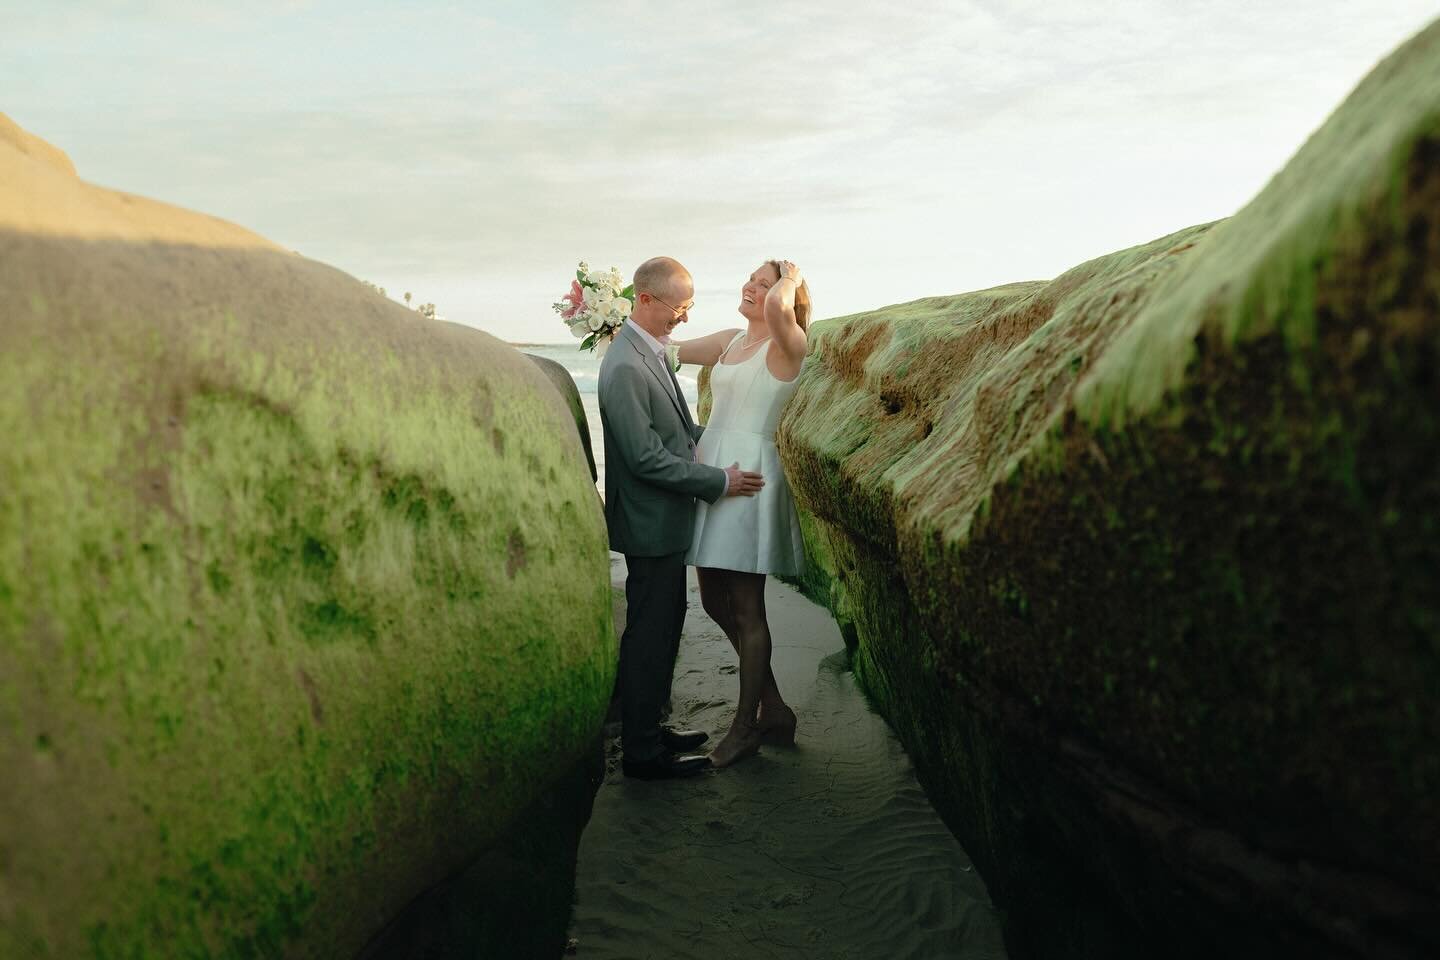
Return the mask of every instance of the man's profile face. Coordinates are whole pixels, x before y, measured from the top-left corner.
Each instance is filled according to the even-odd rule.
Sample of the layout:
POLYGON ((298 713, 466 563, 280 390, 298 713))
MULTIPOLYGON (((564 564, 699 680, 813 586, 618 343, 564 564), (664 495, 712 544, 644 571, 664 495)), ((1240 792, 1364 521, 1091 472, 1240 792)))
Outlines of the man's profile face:
POLYGON ((658 338, 672 333, 680 323, 688 321, 688 311, 693 305, 693 280, 687 272, 673 275, 665 290, 646 295, 637 306, 634 315, 636 322, 648 333, 658 338))
POLYGON ((665 306, 670 315, 666 322, 665 333, 670 334, 680 323, 688 321, 688 310, 693 307, 693 298, 694 292, 693 279, 687 273, 673 278, 670 292, 675 298, 665 297, 668 302, 665 306))

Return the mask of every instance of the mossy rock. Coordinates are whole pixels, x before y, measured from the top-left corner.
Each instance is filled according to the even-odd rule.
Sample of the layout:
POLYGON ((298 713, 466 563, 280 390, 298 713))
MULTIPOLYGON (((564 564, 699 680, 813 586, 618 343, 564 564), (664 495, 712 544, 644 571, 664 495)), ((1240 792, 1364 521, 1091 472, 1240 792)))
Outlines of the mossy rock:
POLYGON ((408 901, 488 848, 523 809, 595 743, 613 681, 614 652, 604 520, 568 409, 543 373, 517 351, 480 332, 423 320, 348 277, 225 222, 80 182, 62 154, 0 121, 0 589, 0 957, 331 957, 352 955, 408 901))
POLYGON ((593 481, 598 481, 598 472, 594 457, 587 416, 582 399, 571 375, 564 365, 550 358, 526 353, 527 358, 546 375, 560 396, 568 413, 575 424, 580 444, 593 481))
POLYGON ((777 437, 814 553, 832 573, 818 599, 841 597, 858 634, 857 672, 905 741, 937 803, 986 877, 1017 956, 1212 955, 1433 955, 1440 950, 1440 461, 1440 26, 1431 26, 1380 65, 1260 194, 1236 216, 1090 261, 1054 279, 931 299, 816 324, 811 355, 777 437))

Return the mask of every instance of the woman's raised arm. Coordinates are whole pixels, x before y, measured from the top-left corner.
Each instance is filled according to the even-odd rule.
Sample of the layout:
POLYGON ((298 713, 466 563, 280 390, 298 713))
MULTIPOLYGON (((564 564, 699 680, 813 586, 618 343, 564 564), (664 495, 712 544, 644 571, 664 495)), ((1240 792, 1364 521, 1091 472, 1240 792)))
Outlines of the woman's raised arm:
POLYGON ((799 268, 789 261, 778 261, 780 278, 767 294, 764 307, 764 316, 771 335, 782 356, 770 360, 771 372, 781 379, 793 379, 798 373, 808 348, 807 334, 797 320, 795 309, 796 296, 803 281, 799 268))
POLYGON ((738 328, 731 328, 706 336, 684 341, 672 341, 672 344, 679 347, 679 359, 682 364, 695 364, 706 366, 715 364, 730 341, 740 332, 738 328))

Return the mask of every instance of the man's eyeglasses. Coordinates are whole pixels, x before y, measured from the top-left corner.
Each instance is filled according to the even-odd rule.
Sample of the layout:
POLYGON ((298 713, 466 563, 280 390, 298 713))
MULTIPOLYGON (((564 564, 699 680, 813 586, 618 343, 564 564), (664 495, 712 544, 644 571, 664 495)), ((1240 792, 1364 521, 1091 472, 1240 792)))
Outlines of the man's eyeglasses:
POLYGON ((652 293, 650 295, 653 299, 671 309, 676 317, 687 314, 690 309, 693 309, 694 304, 693 300, 681 307, 677 307, 670 304, 652 293))

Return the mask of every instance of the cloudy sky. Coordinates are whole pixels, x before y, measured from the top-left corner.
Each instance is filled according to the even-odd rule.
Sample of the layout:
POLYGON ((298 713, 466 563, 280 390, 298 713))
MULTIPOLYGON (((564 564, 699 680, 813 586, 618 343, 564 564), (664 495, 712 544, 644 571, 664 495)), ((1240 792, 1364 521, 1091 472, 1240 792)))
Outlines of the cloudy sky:
POLYGON ((579 260, 625 271, 658 252, 681 258, 697 278, 692 334, 734 325, 739 284, 767 256, 792 258, 809 274, 820 317, 1058 273, 1080 261, 1238 210, 1380 59, 1435 16, 1434 0, 914 0, 896 5, 852 2, 501 2, 333 0, 0 0, 0 112, 70 153, 85 179, 219 215, 357 276, 438 304, 441 315, 519 342, 562 342, 569 336, 551 311, 579 260))

